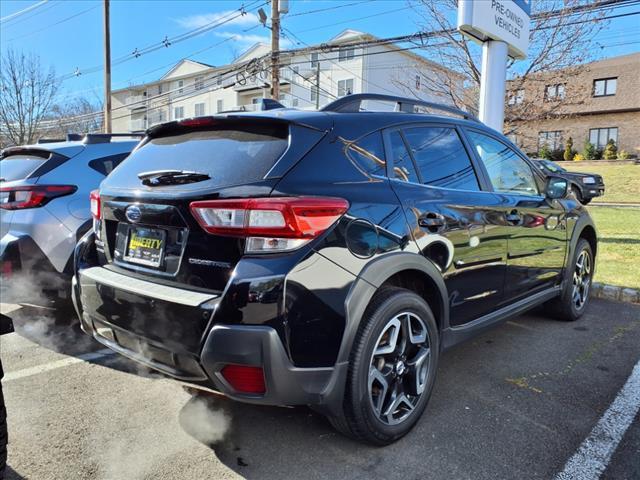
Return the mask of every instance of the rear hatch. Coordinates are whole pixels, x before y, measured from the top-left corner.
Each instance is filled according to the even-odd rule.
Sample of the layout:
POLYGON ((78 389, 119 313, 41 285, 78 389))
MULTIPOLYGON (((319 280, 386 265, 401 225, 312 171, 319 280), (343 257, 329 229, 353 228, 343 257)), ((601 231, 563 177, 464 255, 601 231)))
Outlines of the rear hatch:
POLYGON ((99 251, 103 252, 102 263, 121 273, 163 284, 207 292, 223 291, 235 266, 244 253, 244 239, 207 233, 193 216, 190 206, 193 201, 232 198, 268 197, 279 178, 324 136, 325 129, 300 125, 280 118, 254 116, 228 116, 224 117, 204 117, 161 125, 149 131, 147 137, 137 149, 105 179, 100 188, 101 221, 99 251))
MULTIPOLYGON (((16 192, 23 187, 28 188, 38 183, 40 177, 56 168, 81 151, 85 147, 79 146, 74 146, 63 148, 65 154, 35 146, 26 146, 22 147, 11 147, 4 150, 0 159, 0 240, 10 230, 12 218, 16 210, 10 204, 15 202, 21 196, 26 198, 28 194, 23 189, 21 194, 16 192)), ((45 195, 55 195, 55 192, 50 192, 45 195)))

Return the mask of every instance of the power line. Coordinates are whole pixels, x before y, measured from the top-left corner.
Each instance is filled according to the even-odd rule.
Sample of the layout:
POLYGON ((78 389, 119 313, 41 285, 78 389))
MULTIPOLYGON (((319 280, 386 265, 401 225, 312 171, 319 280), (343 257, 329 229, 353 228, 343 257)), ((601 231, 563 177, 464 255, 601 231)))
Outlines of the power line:
POLYGON ((0 19, 0 23, 2 23, 17 17, 35 9, 43 5, 49 1, 50 0, 43 0, 39 2, 28 7, 24 9, 14 13, 1 18, 0 19))
MULTIPOLYGON (((247 8, 251 8, 251 10, 255 10, 269 3, 268 0, 263 2, 256 6, 261 0, 255 0, 247 6, 243 6, 222 17, 202 26, 171 38, 165 37, 161 42, 155 43, 141 49, 135 48, 131 53, 118 58, 113 61, 112 65, 117 65, 139 57, 160 49, 167 48, 172 45, 202 34, 232 21, 247 14, 247 8)), ((57 79, 63 81, 81 74, 87 74, 97 72, 103 69, 102 65, 80 69, 79 67, 76 72, 63 75, 57 79)))
POLYGON ((51 1, 44 7, 31 12, 31 14, 15 19, 11 19, 6 22, 1 26, 5 29, 12 27, 46 12, 59 5, 59 3, 55 3, 55 1, 51 1))
POLYGON ((60 24, 77 17, 89 12, 99 7, 101 5, 97 4, 87 9, 56 22, 39 29, 26 34, 15 37, 11 39, 7 40, 8 43, 20 39, 31 36, 38 33, 60 24))

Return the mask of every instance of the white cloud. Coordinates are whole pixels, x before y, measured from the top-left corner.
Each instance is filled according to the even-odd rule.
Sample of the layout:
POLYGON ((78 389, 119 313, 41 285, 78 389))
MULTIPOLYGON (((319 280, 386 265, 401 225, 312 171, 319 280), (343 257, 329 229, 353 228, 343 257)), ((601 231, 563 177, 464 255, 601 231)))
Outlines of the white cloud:
MULTIPOLYGON (((225 31, 220 32, 214 31, 214 35, 223 38, 231 38, 241 44, 246 45, 252 45, 256 43, 264 43, 270 45, 271 43, 271 36, 266 36, 251 34, 247 34, 237 33, 225 31)), ((280 41, 280 48, 288 48, 292 46, 292 42, 290 40, 281 38, 280 41)))
POLYGON ((228 10, 215 13, 194 15, 178 18, 176 20, 182 27, 192 29, 202 27, 206 25, 212 25, 219 22, 225 22, 224 26, 239 25, 245 26, 258 24, 259 20, 256 14, 249 12, 243 15, 238 16, 238 10, 228 10))

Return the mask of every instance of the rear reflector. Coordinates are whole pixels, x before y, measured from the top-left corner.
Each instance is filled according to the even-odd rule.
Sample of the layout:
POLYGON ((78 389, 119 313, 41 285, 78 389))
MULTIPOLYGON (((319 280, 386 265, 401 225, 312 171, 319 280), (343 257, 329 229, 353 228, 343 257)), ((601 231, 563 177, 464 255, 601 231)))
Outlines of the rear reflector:
POLYGON ((99 190, 93 190, 90 194, 90 205, 91 213, 94 219, 99 220, 101 212, 101 205, 99 193, 99 190))
POLYGON ((261 367, 238 365, 229 364, 222 368, 221 373, 224 378, 232 387, 236 391, 240 393, 257 394, 264 394, 266 390, 263 370, 261 367))
POLYGON ((15 210, 41 207, 45 205, 52 199, 74 193, 78 187, 74 185, 31 185, 27 186, 7 187, 0 187, 0 208, 7 210, 15 210))
POLYGON ((280 197, 278 198, 262 198, 202 201, 192 202, 190 206, 192 213, 203 229, 209 233, 247 238, 245 250, 253 253, 280 252, 298 248, 327 230, 346 212, 349 206, 348 202, 342 198, 319 197, 280 197))

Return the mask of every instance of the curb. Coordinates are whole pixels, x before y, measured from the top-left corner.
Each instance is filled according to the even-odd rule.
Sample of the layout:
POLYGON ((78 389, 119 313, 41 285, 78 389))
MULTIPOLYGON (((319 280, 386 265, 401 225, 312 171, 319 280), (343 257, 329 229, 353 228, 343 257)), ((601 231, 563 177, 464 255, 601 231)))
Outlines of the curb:
POLYGON ((631 288, 610 285, 594 282, 592 285, 591 295, 592 297, 635 304, 640 304, 640 290, 631 288))

